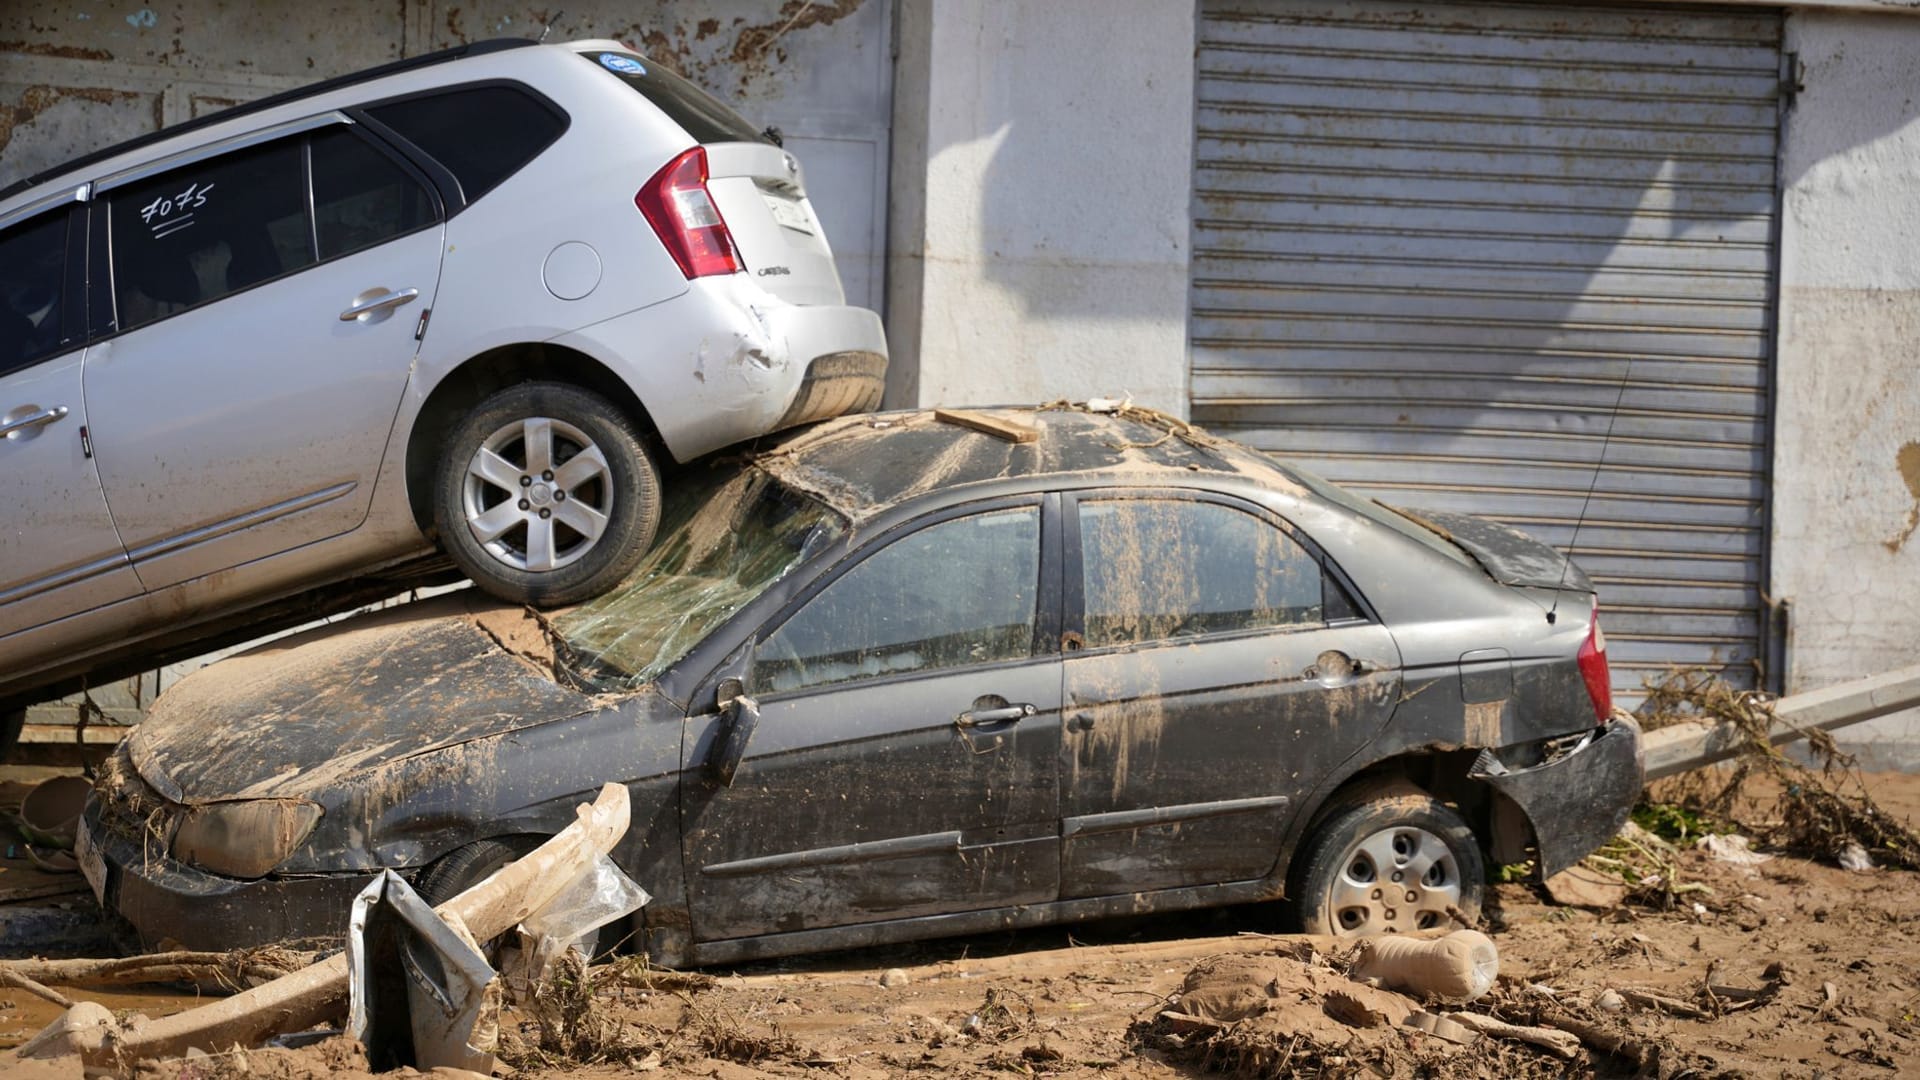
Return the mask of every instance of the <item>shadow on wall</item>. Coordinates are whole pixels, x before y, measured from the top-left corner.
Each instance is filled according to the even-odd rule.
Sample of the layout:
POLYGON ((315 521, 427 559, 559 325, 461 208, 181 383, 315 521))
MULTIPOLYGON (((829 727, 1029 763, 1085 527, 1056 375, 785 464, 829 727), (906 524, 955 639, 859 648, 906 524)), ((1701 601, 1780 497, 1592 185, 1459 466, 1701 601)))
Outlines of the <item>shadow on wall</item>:
POLYGON ((1126 323, 1184 321, 1184 281, 1187 269, 1189 146, 1165 133, 1187 131, 1191 120, 1191 69, 1184 48, 1174 69, 1149 60, 1167 53, 1154 39, 1191 36, 1191 12, 1178 5, 1139 4, 1127 17, 1116 17, 1111 3, 1030 5, 979 4, 973 13, 976 44, 964 52, 975 64, 969 98, 953 97, 954 114, 935 117, 929 156, 933 184, 971 206, 961 221, 972 236, 950 238, 954 253, 975 252, 983 279, 997 286, 1012 309, 1036 317, 1126 323))

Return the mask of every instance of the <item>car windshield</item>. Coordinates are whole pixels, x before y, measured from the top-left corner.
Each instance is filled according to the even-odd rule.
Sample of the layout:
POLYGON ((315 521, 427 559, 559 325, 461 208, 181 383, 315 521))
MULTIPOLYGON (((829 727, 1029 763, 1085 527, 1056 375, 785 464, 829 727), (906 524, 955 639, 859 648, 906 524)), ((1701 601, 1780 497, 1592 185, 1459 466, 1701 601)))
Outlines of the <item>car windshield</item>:
POLYGON ((677 478, 665 505, 658 539, 639 568, 611 592, 563 613, 554 620, 555 629, 570 653, 568 660, 577 675, 599 692, 629 690, 651 681, 721 623, 841 535, 847 526, 841 515, 811 497, 784 486, 759 469, 735 464, 692 469, 677 478))

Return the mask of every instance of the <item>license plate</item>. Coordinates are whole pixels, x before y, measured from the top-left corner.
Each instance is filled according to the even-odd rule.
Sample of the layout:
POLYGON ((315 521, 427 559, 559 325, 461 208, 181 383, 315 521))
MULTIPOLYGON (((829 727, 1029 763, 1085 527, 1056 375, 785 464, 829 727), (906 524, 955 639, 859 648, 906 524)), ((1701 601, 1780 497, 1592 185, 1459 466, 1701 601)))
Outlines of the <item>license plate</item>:
POLYGON ((98 901, 104 906, 107 878, 107 869, 103 853, 96 847, 86 823, 82 820, 76 832, 74 853, 81 872, 98 901))
POLYGON ((806 211, 799 202, 772 195, 763 195, 764 200, 777 224, 810 235, 814 234, 814 227, 806 211))

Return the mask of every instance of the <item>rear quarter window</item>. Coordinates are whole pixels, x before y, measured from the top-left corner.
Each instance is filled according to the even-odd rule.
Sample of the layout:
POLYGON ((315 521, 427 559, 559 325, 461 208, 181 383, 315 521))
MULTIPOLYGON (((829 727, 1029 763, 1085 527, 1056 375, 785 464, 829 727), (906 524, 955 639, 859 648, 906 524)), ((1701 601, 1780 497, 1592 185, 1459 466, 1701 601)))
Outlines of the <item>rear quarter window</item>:
POLYGON ((763 132, 726 105, 691 83, 651 60, 624 52, 604 51, 580 54, 585 58, 645 97, 701 144, 732 142, 770 142, 763 132))
POLYGON ((370 107, 365 112, 445 167, 459 184, 464 201, 471 204, 532 160, 564 132, 569 122, 558 109, 521 88, 505 84, 485 84, 435 92, 370 107))

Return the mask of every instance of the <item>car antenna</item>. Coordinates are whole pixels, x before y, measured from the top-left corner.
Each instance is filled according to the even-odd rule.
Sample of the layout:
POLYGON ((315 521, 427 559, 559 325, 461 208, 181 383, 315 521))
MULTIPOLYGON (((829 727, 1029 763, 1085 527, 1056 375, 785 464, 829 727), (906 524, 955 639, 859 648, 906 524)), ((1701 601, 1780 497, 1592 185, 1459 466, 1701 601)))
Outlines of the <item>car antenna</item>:
POLYGON ((1617 388, 1616 397, 1603 438, 1602 446, 1568 547, 1563 559, 1563 568, 1552 605, 1545 617, 1550 626, 1556 622, 1558 602, 1571 566, 1572 555, 1577 546, 1578 538, 1600 474, 1604 466, 1605 457, 1627 385, 1630 380, 1633 360, 1632 356, 1627 356, 1625 367, 1617 388))
POLYGON ((544 43, 553 26, 564 14, 564 8, 554 12, 543 25, 539 38, 537 39, 537 43, 544 43))

